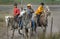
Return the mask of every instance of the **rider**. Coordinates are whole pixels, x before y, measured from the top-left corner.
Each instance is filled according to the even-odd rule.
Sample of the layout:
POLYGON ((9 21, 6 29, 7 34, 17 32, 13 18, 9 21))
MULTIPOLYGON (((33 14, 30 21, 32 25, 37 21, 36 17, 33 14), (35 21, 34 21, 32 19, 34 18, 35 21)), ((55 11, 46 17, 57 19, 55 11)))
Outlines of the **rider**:
POLYGON ((27 4, 27 10, 28 18, 31 18, 32 17, 32 13, 34 13, 34 9, 33 11, 32 6, 31 4, 27 4))
POLYGON ((15 3, 14 6, 14 18, 17 23, 18 21, 18 17, 20 14, 20 9, 17 8, 17 3, 15 3))
POLYGON ((24 10, 22 4, 20 8, 22 9, 20 9, 21 11, 19 18, 19 28, 22 29, 23 27, 23 19, 22 21, 23 12, 22 14, 23 10, 24 10))
POLYGON ((40 15, 43 13, 44 9, 44 3, 41 3, 37 10, 36 9, 35 13, 37 17, 37 23, 39 27, 41 25, 39 23, 41 22, 39 21, 40 19, 40 15))

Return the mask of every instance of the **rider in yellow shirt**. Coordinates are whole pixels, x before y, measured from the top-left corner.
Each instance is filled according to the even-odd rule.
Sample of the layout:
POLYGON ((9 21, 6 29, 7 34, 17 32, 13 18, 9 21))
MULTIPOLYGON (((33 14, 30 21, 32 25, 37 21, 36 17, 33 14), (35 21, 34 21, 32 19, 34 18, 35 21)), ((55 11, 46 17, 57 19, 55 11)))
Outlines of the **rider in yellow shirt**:
POLYGON ((35 13, 37 17, 37 22, 38 26, 40 26, 40 22, 39 19, 40 21, 40 16, 44 10, 44 3, 41 3, 37 10, 36 9, 35 13))
POLYGON ((43 6, 41 4, 36 11, 35 13, 36 15, 40 15, 41 13, 42 11, 43 13, 43 6))

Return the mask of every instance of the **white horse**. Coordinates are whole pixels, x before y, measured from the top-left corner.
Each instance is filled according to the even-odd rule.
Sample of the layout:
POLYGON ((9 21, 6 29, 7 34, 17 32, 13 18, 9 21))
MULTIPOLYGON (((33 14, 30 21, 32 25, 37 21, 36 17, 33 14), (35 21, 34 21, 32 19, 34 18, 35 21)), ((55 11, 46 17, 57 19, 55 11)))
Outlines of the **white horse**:
MULTIPOLYGON (((11 27, 12 31, 13 29, 12 39, 13 39, 15 29, 19 28, 18 27, 18 25, 14 20, 14 16, 5 16, 5 20, 7 28, 7 33, 11 27)), ((21 17, 25 14, 25 10, 24 12, 23 10, 19 16, 20 17, 21 17)))
MULTIPOLYGON (((18 33, 21 35, 22 34, 23 35, 25 35, 20 32, 20 27, 18 27, 18 23, 14 21, 14 16, 5 16, 5 19, 7 28, 7 32, 10 30, 8 30, 11 26, 12 31, 13 30, 11 39, 13 39, 14 35, 15 28, 16 29, 18 29, 18 33)), ((24 10, 20 13, 19 17, 22 17, 23 25, 24 28, 27 35, 28 28, 29 27, 27 27, 30 21, 31 20, 28 20, 26 11, 24 10)))

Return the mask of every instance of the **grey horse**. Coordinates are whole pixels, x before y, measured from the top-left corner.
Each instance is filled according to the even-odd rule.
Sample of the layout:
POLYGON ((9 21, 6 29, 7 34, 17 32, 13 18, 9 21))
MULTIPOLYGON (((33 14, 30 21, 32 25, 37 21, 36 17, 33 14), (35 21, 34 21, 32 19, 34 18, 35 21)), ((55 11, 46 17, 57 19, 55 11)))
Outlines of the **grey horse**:
MULTIPOLYGON (((19 34, 24 36, 23 32, 22 34, 20 30, 21 30, 21 29, 16 21, 14 21, 14 17, 12 16, 5 16, 5 19, 7 28, 7 32, 8 32, 10 27, 13 32, 12 33, 11 39, 13 39, 14 35, 15 29, 18 29, 18 32, 19 34)), ((19 18, 23 17, 22 18, 23 26, 24 31, 25 29, 26 35, 28 33, 28 29, 27 25, 30 23, 30 19, 28 19, 27 14, 25 11, 20 12, 23 14, 20 14, 19 18)), ((8 36, 8 34, 6 35, 8 36)), ((19 20, 20 20, 21 19, 19 19, 19 20)), ((8 39, 9 39, 10 38, 8 38, 8 39)))

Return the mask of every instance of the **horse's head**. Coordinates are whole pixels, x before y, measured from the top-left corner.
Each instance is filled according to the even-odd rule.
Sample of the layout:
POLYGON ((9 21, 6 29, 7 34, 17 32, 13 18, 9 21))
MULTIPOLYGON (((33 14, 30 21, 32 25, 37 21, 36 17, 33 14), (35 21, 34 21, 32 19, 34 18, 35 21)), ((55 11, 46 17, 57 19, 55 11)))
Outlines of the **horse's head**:
POLYGON ((51 12, 49 6, 45 5, 44 10, 44 14, 45 12, 47 17, 51 15, 51 12))
POLYGON ((12 20, 13 16, 5 16, 6 26, 8 26, 8 24, 10 21, 11 18, 12 20))

